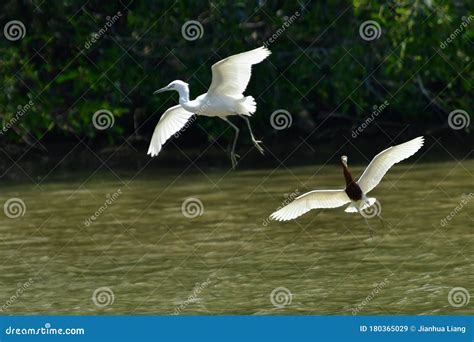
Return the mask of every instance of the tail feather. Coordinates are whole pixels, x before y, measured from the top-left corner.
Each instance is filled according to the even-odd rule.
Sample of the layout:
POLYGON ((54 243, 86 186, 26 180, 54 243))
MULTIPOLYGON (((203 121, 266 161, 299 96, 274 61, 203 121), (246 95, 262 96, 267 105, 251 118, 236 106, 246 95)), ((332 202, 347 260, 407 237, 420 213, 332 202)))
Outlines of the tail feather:
POLYGON ((246 115, 250 116, 251 114, 255 113, 256 109, 256 104, 255 99, 251 96, 245 96, 238 104, 238 114, 246 115))
POLYGON ((374 198, 367 198, 367 202, 364 202, 363 206, 359 209, 362 210, 364 210, 369 207, 373 205, 376 201, 376 199, 374 198))
POLYGON ((364 210, 371 206, 376 202, 376 198, 367 198, 367 200, 363 202, 359 201, 360 202, 351 202, 347 208, 345 210, 346 213, 357 213, 362 210, 364 210))
POLYGON ((352 201, 347 208, 344 210, 347 213, 357 213, 358 211, 356 206, 352 201))

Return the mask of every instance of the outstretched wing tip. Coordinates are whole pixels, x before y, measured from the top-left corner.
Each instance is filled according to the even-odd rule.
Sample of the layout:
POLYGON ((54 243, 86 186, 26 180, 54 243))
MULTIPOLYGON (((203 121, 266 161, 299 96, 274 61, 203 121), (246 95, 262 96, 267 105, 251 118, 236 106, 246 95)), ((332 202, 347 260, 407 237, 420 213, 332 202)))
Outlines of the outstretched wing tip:
POLYGON ((251 77, 251 70, 252 66, 261 62, 267 58, 272 53, 269 49, 263 45, 252 50, 233 55, 219 61, 212 66, 212 81, 207 93, 215 94, 241 96, 246 89, 251 77))
POLYGON ((313 209, 337 208, 351 201, 343 189, 339 189, 337 190, 314 190, 297 197, 290 203, 279 209, 270 215, 270 218, 277 221, 288 221, 293 220, 305 214, 313 209))
POLYGON ((258 48, 253 51, 259 52, 259 58, 252 64, 257 64, 259 63, 265 59, 269 56, 270 56, 272 52, 264 45, 259 48, 258 48))
MULTIPOLYGON (((408 142, 409 143, 416 143, 418 148, 417 151, 423 146, 425 141, 425 137, 423 136, 419 136, 415 138, 408 142)), ((416 154, 416 151, 415 152, 416 154)))
POLYGON ((268 57, 271 53, 272 53, 270 49, 264 45, 263 45, 258 49, 260 49, 266 53, 268 57))
POLYGON ((158 153, 154 151, 150 151, 150 149, 147 153, 147 155, 151 156, 149 157, 154 157, 158 155, 158 153))
POLYGON ((290 218, 284 217, 281 211, 283 208, 281 209, 276 211, 269 216, 270 219, 275 221, 282 222, 287 221, 292 219, 290 218))
POLYGON ((384 150, 375 156, 361 175, 357 182, 365 194, 369 193, 372 190, 378 185, 384 176, 392 166, 412 156, 419 151, 424 144, 425 139, 424 136, 420 136, 399 145, 392 146, 384 150))

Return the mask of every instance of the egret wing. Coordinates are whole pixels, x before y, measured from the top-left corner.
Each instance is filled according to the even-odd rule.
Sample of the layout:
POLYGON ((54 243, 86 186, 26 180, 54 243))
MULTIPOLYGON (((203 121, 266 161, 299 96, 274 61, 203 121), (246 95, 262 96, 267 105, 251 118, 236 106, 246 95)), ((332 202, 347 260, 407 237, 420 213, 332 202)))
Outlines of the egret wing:
POLYGON ((325 208, 334 208, 342 206, 351 201, 343 189, 339 190, 315 190, 302 195, 296 198, 293 202, 278 210, 270 215, 271 218, 278 221, 286 221, 294 219, 304 214, 312 209, 325 208))
POLYGON ((269 50, 263 46, 262 47, 228 57, 216 63, 212 67, 212 81, 208 93, 218 95, 226 95, 237 96, 243 94, 249 82, 251 75, 251 66, 261 62, 271 54, 270 50, 269 50))
POLYGON ((393 146, 381 152, 375 156, 357 182, 364 194, 366 194, 376 187, 389 169, 395 164, 415 154, 423 145, 424 141, 424 137, 421 136, 399 145, 393 146))
POLYGON ((151 155, 152 157, 157 155, 161 151, 162 147, 167 140, 173 135, 180 131, 184 127, 188 121, 194 114, 188 111, 181 107, 181 105, 177 105, 167 109, 160 119, 154 131, 149 147, 147 154, 151 155))

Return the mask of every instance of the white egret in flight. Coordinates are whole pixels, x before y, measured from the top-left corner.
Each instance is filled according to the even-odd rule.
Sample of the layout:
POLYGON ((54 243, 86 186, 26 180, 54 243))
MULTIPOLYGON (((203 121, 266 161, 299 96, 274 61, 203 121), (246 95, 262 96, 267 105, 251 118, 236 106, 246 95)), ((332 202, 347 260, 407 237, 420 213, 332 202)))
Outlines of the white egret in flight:
POLYGON ((227 122, 235 131, 231 152, 231 158, 233 169, 237 163, 237 157, 235 149, 239 133, 239 128, 228 120, 227 116, 238 115, 245 120, 250 131, 250 135, 253 143, 262 155, 265 150, 260 146, 261 142, 255 139, 248 119, 256 110, 256 103, 253 97, 243 95, 251 76, 251 69, 252 65, 259 63, 269 56, 271 52, 263 46, 256 49, 228 57, 212 65, 212 81, 207 93, 199 96, 194 100, 190 100, 188 84, 179 80, 175 80, 165 87, 154 92, 154 94, 173 90, 179 92, 179 104, 168 109, 161 117, 154 131, 148 151, 152 157, 158 155, 164 143, 172 136, 183 128, 193 115, 200 115, 220 118, 227 122))
POLYGON ((399 145, 393 146, 381 152, 375 156, 356 183, 353 178, 347 166, 347 156, 342 156, 341 159, 346 185, 346 189, 330 190, 315 190, 304 194, 298 197, 291 203, 271 214, 270 218, 280 221, 286 221, 294 219, 306 213, 312 209, 327 208, 334 208, 342 206, 350 202, 352 203, 344 210, 348 213, 357 213, 371 206, 376 202, 376 198, 368 198, 367 194, 376 187, 390 168, 395 164, 415 154, 423 145, 424 141, 424 137, 419 137, 399 145))

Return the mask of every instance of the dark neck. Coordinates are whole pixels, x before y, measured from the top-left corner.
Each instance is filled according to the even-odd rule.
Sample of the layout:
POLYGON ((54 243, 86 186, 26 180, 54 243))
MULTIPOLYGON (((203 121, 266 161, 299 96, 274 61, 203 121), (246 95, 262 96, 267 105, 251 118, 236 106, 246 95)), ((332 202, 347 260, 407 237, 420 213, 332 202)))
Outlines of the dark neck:
POLYGON ((353 178, 351 173, 348 168, 344 163, 342 163, 343 171, 346 183, 346 187, 347 186, 355 182, 353 178))

